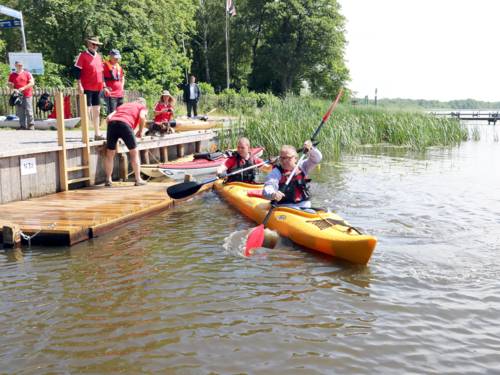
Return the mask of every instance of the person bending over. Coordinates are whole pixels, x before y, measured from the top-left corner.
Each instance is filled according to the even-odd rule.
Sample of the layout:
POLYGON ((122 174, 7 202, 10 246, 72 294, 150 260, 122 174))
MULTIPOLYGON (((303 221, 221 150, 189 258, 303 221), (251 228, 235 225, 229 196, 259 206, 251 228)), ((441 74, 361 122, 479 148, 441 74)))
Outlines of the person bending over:
POLYGON ((107 133, 105 166, 106 178, 105 186, 112 186, 112 175, 114 158, 116 151, 116 147, 118 139, 122 139, 129 150, 130 154, 131 164, 135 174, 135 186, 145 185, 146 181, 142 180, 140 176, 140 163, 138 154, 136 136, 142 139, 142 132, 146 123, 147 110, 145 98, 138 98, 136 101, 123 104, 110 114, 107 119, 108 122, 107 133), (136 134, 133 133, 138 126, 136 134))

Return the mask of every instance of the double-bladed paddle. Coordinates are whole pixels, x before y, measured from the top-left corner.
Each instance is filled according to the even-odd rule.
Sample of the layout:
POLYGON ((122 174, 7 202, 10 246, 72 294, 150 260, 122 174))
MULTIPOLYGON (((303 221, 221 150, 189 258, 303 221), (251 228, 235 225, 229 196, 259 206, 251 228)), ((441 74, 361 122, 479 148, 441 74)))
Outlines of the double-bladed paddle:
MULTIPOLYGON (((269 220, 274 209, 277 205, 277 202, 271 200, 270 208, 265 217, 262 223, 250 231, 246 241, 244 255, 247 256, 251 255, 251 250, 255 248, 262 247, 264 241, 265 233, 264 231, 268 221, 269 220)), ((324 125, 326 123, 337 104, 343 92, 343 88, 341 88, 335 100, 333 101, 310 139, 314 144, 317 136, 324 125)), ((299 160, 287 180, 283 189, 288 185, 293 177, 297 172, 300 164, 305 157, 306 153, 304 153, 299 160)))
MULTIPOLYGON (((180 199, 185 198, 197 192, 203 185, 214 182, 223 177, 213 177, 200 182, 192 181, 184 182, 170 186, 166 190, 169 196, 174 199, 180 199)), ((228 174, 224 177, 235 175, 248 170, 260 167, 271 162, 270 159, 262 162, 236 171, 228 174)))

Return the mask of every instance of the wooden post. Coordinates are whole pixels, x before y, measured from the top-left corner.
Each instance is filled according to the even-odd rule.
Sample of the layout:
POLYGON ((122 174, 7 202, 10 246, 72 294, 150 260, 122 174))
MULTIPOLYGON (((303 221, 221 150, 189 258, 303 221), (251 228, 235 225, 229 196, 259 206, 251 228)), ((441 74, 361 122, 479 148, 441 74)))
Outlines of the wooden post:
POLYGON ((179 158, 184 156, 184 152, 185 148, 184 144, 178 144, 177 147, 177 157, 179 157, 179 158))
POLYGON ((193 176, 190 174, 185 174, 184 178, 184 182, 194 181, 193 180, 193 176))
POLYGON ((62 191, 68 191, 67 165, 66 146, 65 137, 64 114, 64 109, 63 94, 59 91, 55 93, 55 100, 57 116, 56 119, 58 138, 58 144, 62 149, 58 151, 59 161, 60 189, 62 191))
POLYGON ((87 186, 95 184, 95 178, 91 177, 91 165, 89 137, 88 118, 87 102, 85 94, 79 94, 79 100, 80 122, 82 134, 82 142, 84 145, 82 152, 82 165, 89 167, 83 171, 84 176, 90 178, 86 183, 87 186))
POLYGON ((160 158, 162 162, 168 162, 168 147, 166 146, 160 148, 160 158))
POLYGON ((127 181, 128 177, 128 157, 127 153, 124 152, 119 154, 120 161, 119 164, 119 171, 120 179, 124 181, 127 181))
POLYGON ((2 234, 3 238, 3 246, 6 248, 19 248, 21 245, 21 240, 20 229, 19 225, 15 224, 9 224, 3 226, 2 234))
POLYGON ((196 141, 195 144, 195 153, 199 153, 201 150, 201 141, 196 141))

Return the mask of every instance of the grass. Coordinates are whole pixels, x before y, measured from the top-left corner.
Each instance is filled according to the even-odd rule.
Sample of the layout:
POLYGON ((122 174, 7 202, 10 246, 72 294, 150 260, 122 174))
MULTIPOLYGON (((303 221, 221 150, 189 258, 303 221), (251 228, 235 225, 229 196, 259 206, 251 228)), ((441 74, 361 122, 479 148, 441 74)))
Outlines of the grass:
MULTIPOLYGON (((344 105, 339 105, 332 114, 329 120, 322 129, 318 137, 321 142, 321 149, 325 156, 336 157, 340 154, 342 150, 354 151, 358 148, 366 145, 389 144, 406 147, 410 149, 421 150, 431 146, 448 146, 455 145, 468 138, 467 129, 456 119, 437 118, 421 112, 409 112, 383 109, 372 107, 356 107, 344 105)), ((288 97, 283 100, 270 103, 253 116, 246 119, 245 135, 255 144, 264 146, 269 153, 277 154, 282 144, 301 145, 305 140, 310 138, 320 122, 329 105, 327 101, 309 98, 288 97)))

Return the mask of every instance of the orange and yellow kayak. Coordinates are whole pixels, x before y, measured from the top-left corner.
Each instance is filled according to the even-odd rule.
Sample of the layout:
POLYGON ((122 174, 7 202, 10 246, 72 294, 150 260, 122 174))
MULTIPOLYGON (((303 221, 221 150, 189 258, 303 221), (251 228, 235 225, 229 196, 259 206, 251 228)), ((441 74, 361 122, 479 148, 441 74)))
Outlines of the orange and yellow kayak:
MULTIPOLYGON (((316 251, 357 264, 367 265, 377 244, 377 239, 373 236, 362 234, 352 227, 337 214, 319 210, 313 213, 291 208, 278 206, 274 209, 268 222, 267 227, 278 232, 281 236, 286 237, 298 244, 312 250, 316 251)), ((262 190, 263 185, 248 184, 239 182, 225 183, 220 180, 213 185, 217 192, 230 204, 236 208, 244 215, 259 224, 263 221, 270 207, 270 201, 254 195, 257 190, 262 190)))

